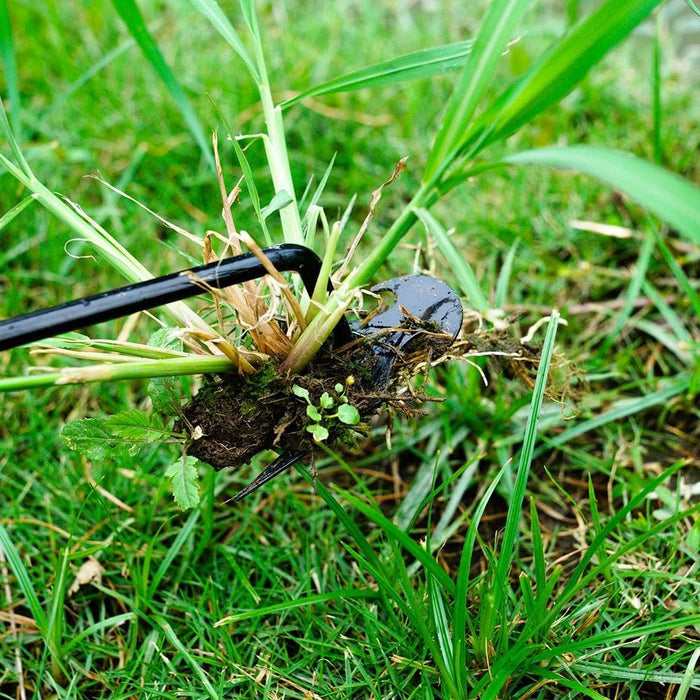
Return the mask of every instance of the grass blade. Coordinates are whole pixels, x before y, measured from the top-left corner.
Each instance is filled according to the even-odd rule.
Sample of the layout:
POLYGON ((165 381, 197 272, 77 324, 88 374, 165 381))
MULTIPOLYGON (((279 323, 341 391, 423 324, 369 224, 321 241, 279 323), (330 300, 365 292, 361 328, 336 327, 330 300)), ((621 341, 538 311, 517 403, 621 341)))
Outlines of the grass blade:
POLYGON ((579 145, 568 147, 551 147, 520 152, 505 158, 504 162, 522 165, 546 165, 557 168, 574 170, 593 177, 614 187, 627 195, 649 211, 668 223, 695 243, 700 245, 700 188, 678 176, 652 163, 623 152, 593 146, 579 145))
POLYGON ((686 700, 691 686, 700 687, 700 680, 695 672, 695 668, 700 658, 700 646, 694 652, 689 662, 686 670, 684 674, 675 700, 686 700))
POLYGON ((530 4, 527 0, 496 0, 490 4, 458 84, 455 89, 430 153, 423 178, 423 182, 431 182, 443 169, 449 165, 464 142, 464 134, 477 108, 493 77, 495 67, 508 43, 514 34, 518 23, 530 4))
MULTIPOLYGON (((497 612, 501 612, 503 607, 503 599, 506 594, 508 577, 517 548, 517 543, 523 503, 537 436, 537 425, 544 394, 550 362, 554 349, 554 345, 559 318, 559 313, 555 309, 551 315, 541 353, 540 363, 537 374, 521 452, 511 501, 509 505, 505 528, 495 573, 494 608, 497 612)), ((501 629, 504 635, 507 629, 507 624, 502 624, 501 629)), ((487 633, 486 638, 491 639, 493 635, 487 633)), ((496 622, 495 615, 492 621, 496 622)))
POLYGON ((495 308, 500 309, 505 305, 507 294, 509 284, 516 253, 520 243, 520 239, 517 239, 508 251, 503 263, 498 277, 494 295, 494 304, 495 308))
POLYGON ((45 640, 47 638, 49 627, 48 619, 44 610, 41 605, 29 574, 23 563, 19 553, 15 547, 13 542, 4 526, 0 523, 0 546, 3 550, 10 567, 25 598, 29 609, 40 633, 45 640))
POLYGON ((657 246, 677 281, 679 286, 688 299, 691 307, 696 316, 700 318, 700 295, 694 288, 691 282, 681 266, 675 258, 663 238, 655 228, 654 230, 657 246))
POLYGON ((655 239, 652 232, 647 232, 641 247, 636 263, 633 268, 630 280, 624 296, 624 305, 617 316, 613 327, 609 332, 599 351, 601 356, 605 356, 615 342, 619 340, 620 333, 633 312, 635 303, 638 298, 645 279, 655 246, 655 239))
POLYGON ((98 621, 88 627, 77 634, 73 633, 69 641, 62 648, 64 655, 68 656, 71 649, 80 645, 87 638, 97 634, 99 632, 108 628, 117 628, 136 617, 136 613, 132 611, 115 615, 98 621))
POLYGON ((221 697, 219 692, 214 688, 206 673, 196 658, 179 638, 169 623, 162 616, 157 616, 153 618, 160 628, 164 635, 172 645, 181 655, 201 682, 208 696, 213 700, 217 700, 221 697))
POLYGON ((388 538, 396 542, 419 561, 423 564, 426 571, 426 576, 433 576, 443 589, 451 595, 455 592, 454 583, 427 549, 419 544, 408 534, 383 515, 379 509, 368 504, 347 491, 340 491, 344 499, 353 507, 383 530, 388 538))
POLYGON ((17 179, 34 177, 32 171, 24 156, 17 140, 10 126, 2 99, 0 97, 0 135, 3 136, 8 143, 15 159, 16 163, 12 163, 2 156, 2 163, 12 174, 19 173, 19 178, 16 174, 17 179))
POLYGON ((307 98, 317 96, 385 86, 434 76, 446 72, 462 68, 474 42, 469 40, 417 51, 360 69, 317 85, 304 91, 292 98, 281 103, 280 107, 285 109, 307 98))
POLYGON ((242 611, 229 615, 214 623, 214 627, 256 618, 283 613, 295 608, 324 604, 335 600, 358 599, 375 599, 379 596, 378 592, 370 589, 340 589, 326 592, 262 607, 242 611))
POLYGON ((63 106, 69 99, 74 94, 94 77, 107 67, 120 56, 132 47, 134 43, 133 38, 129 37, 123 42, 105 54, 98 60, 88 68, 64 90, 40 116, 41 123, 45 122, 50 115, 60 111, 63 106))
POLYGON ((6 0, 0 0, 0 57, 2 61, 5 75, 5 84, 10 107, 10 122, 17 139, 21 141, 21 103, 17 67, 15 56, 13 34, 9 11, 6 0))
POLYGON ((177 105, 184 119, 187 126, 201 150, 210 168, 215 169, 214 160, 204 131, 182 88, 165 61, 155 41, 150 33, 134 0, 112 0, 114 6, 154 70, 165 86, 177 105))
POLYGON ((192 5, 206 17, 217 31, 233 49, 245 64, 254 80, 259 83, 261 79, 259 72, 253 60, 238 34, 220 7, 216 0, 190 0, 192 5))
POLYGON ((654 406, 667 403, 674 397, 687 391, 690 386, 690 376, 682 375, 675 378, 664 386, 664 388, 644 396, 618 400, 613 408, 578 424, 554 437, 545 439, 548 448, 556 447, 565 444, 575 438, 599 427, 646 410, 654 406))
POLYGON ((446 259, 455 275, 462 291, 475 309, 485 315, 489 309, 489 304, 478 283, 473 269, 448 235, 444 228, 427 209, 418 209, 415 213, 435 239, 440 250, 446 259))
POLYGON ((582 80, 590 68, 601 60, 606 54, 626 37, 660 4, 661 0, 609 0, 570 30, 519 79, 506 90, 497 101, 481 114, 463 140, 465 147, 479 141, 480 148, 493 141, 498 140, 514 132, 548 107, 560 101, 582 80))
POLYGON ((179 531, 172 545, 168 548, 168 552, 153 577, 149 585, 147 599, 151 599, 155 594, 163 578, 173 562, 189 539, 192 538, 192 534, 201 514, 201 510, 196 509, 191 512, 186 522, 179 531))
POLYGON ((0 217, 0 232, 6 226, 30 204, 35 201, 35 197, 30 195, 25 198, 0 217))

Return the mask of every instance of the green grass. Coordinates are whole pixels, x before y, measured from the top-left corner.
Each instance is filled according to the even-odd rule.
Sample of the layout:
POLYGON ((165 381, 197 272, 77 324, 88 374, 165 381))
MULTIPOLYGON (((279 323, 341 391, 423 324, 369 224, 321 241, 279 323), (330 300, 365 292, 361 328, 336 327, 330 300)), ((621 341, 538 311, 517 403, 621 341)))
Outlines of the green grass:
MULTIPOLYGON (((471 364, 451 362, 432 373, 426 390, 442 400, 416 419, 396 419, 389 448, 381 426, 357 455, 338 454, 322 460, 316 491, 305 470, 282 478, 238 506, 229 501, 250 474, 204 471, 202 503, 188 514, 176 510, 162 471, 176 456, 165 444, 136 459, 90 461, 62 446, 58 433, 66 420, 144 406, 145 382, 56 387, 3 395, 0 405, 0 532, 3 634, 0 638, 0 695, 36 697, 259 697, 690 698, 697 692, 700 517, 684 487, 698 478, 698 247, 610 188, 584 176, 525 165, 483 173, 431 209, 438 242, 447 228, 469 267, 457 266, 416 226, 376 278, 408 273, 418 258, 443 279, 468 292, 477 282, 489 303, 506 309, 507 337, 515 341, 555 306, 562 312, 549 369, 476 359, 490 383, 471 364), (91 555, 103 566, 101 581, 68 593, 76 572, 91 555), (628 238, 608 237, 576 228, 574 219, 627 227, 628 238)), ((188 265, 196 251, 132 203, 83 176, 95 171, 161 215, 196 233, 222 228, 217 182, 168 91, 136 48, 110 3, 16 3, 9 7, 14 34, 24 154, 46 186, 77 201, 156 274, 188 265)), ((291 107, 286 120, 293 177, 300 189, 336 158, 321 204, 333 215, 359 194, 351 226, 361 223, 372 190, 387 179, 399 157, 410 155, 409 169, 385 194, 359 256, 366 256, 418 189, 443 106, 457 77, 450 74, 416 82, 317 98, 313 107, 291 107)), ((607 57, 560 106, 546 111, 492 154, 493 158, 548 145, 584 144, 629 150, 698 183, 697 77, 669 34, 660 41, 660 112, 652 88, 655 42, 641 31, 607 57)), ((482 14, 446 0, 438 8, 404 9, 400 3, 276 3, 262 10, 272 84, 302 88, 409 51, 473 38, 482 14)), ((0 316, 6 317, 123 283, 114 271, 93 260, 65 255, 84 250, 65 225, 31 203, 2 229, 0 316)), ((237 127, 252 132, 263 125, 258 111, 240 123, 237 116, 259 99, 229 48, 189 4, 151 5, 138 5, 204 130, 220 126, 217 108, 237 127)), ((557 3, 542 3, 525 16, 526 33, 495 70, 494 92, 525 69, 568 24, 557 3)), ((0 173, 0 217, 28 195, 13 179, 0 173)), ((246 150, 263 204, 271 197, 259 143, 246 150)), ((17 375, 28 362, 26 352, 13 351, 0 357, 2 373, 17 375)), ((246 196, 236 213, 239 228, 254 228, 257 214, 246 196)), ((228 182, 240 172, 234 151, 222 148, 228 182)), ((131 336, 144 342, 153 326, 140 318, 131 336)), ((102 337, 116 337, 124 322, 101 327, 102 337)), ((2 98, 17 93, 12 80, 1 78, 2 98)), ((541 327, 533 342, 541 348, 547 331, 541 327)))

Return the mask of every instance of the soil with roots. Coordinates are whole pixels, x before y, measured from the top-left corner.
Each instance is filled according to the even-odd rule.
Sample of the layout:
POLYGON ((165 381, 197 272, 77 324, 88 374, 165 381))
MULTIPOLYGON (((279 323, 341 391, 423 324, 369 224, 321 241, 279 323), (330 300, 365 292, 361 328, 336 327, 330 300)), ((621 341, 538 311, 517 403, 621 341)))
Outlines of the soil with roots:
POLYGON ((179 428, 190 434, 186 452, 217 469, 235 468, 245 465, 259 452, 269 449, 308 457, 320 447, 307 428, 313 423, 306 413, 309 402, 316 407, 321 406, 321 398, 325 393, 339 403, 338 384, 343 387, 342 395, 359 413, 360 423, 349 426, 332 417, 321 422, 329 433, 324 443, 332 447, 341 443, 351 445, 368 433, 370 420, 381 411, 393 411, 411 415, 418 412, 428 397, 412 388, 411 379, 414 375, 446 360, 475 352, 480 355, 493 351, 497 359, 498 371, 504 371, 509 363, 519 372, 536 370, 538 352, 501 335, 481 334, 471 336, 451 347, 450 339, 443 335, 428 333, 418 336, 405 353, 398 355, 387 386, 373 386, 372 369, 377 359, 368 341, 360 341, 344 352, 322 351, 303 374, 290 376, 278 373, 275 363, 270 363, 252 375, 232 374, 207 378, 194 398, 184 406, 179 428), (308 391, 308 401, 298 395, 299 389, 308 391))

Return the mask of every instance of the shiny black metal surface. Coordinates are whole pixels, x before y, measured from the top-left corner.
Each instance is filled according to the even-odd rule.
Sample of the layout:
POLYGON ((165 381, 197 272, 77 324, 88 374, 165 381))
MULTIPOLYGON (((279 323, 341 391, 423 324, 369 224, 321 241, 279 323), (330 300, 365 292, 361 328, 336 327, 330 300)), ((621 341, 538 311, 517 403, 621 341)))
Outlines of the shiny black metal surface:
MULTIPOLYGON (((0 351, 9 349, 32 342, 177 301, 204 293, 207 287, 222 288, 259 278, 266 274, 266 270, 256 256, 250 253, 222 260, 77 300, 0 322, 0 351)), ((307 291, 312 295, 321 267, 321 261, 313 251, 303 246, 291 244, 283 244, 264 249, 264 253, 277 270, 295 272, 299 274, 307 291)), ((342 319, 335 331, 335 345, 344 344, 353 338, 346 320, 342 319)), ((329 282, 329 292, 333 288, 329 282)))

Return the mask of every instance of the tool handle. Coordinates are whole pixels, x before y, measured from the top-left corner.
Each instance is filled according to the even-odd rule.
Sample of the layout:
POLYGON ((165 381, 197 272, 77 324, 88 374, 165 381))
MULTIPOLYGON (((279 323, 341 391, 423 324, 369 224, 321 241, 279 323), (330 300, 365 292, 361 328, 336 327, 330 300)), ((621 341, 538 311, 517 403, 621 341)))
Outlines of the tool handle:
MULTIPOLYGON (((39 311, 19 316, 0 322, 0 351, 82 328, 202 294, 208 286, 219 289, 259 278, 268 273, 254 254, 249 253, 214 262, 84 298, 39 311)), ((321 269, 321 260, 310 248, 294 244, 282 244, 263 249, 264 254, 279 272, 298 272, 308 293, 312 294, 321 269)), ((353 338, 346 319, 342 318, 335 331, 335 343, 340 346, 353 338)), ((329 280, 328 291, 334 290, 329 280)))

